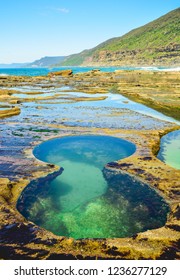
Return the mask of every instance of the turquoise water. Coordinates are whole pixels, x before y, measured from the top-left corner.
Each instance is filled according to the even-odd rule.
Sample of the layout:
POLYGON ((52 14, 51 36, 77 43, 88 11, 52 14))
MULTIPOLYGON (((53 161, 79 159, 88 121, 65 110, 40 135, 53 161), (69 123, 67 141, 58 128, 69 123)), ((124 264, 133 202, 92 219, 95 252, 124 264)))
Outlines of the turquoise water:
POLYGON ((138 182, 133 178, 121 175, 109 174, 103 166, 109 162, 128 157, 134 153, 136 149, 134 144, 118 138, 107 136, 98 136, 91 135, 87 136, 69 136, 55 139, 44 142, 34 149, 34 155, 40 160, 58 165, 63 168, 62 174, 52 179, 52 176, 32 181, 22 193, 17 204, 17 208, 26 218, 58 235, 72 237, 76 239, 85 238, 107 238, 131 236, 138 232, 164 225, 168 211, 168 207, 160 196, 146 185, 138 182))
POLYGON ((9 75, 28 76, 37 76, 46 75, 50 72, 55 71, 68 69, 72 69, 74 74, 75 73, 82 72, 86 72, 97 68, 105 72, 112 72, 116 70, 140 70, 159 71, 169 71, 173 70, 177 71, 180 69, 178 68, 173 68, 175 69, 164 67, 126 67, 128 66, 120 67, 83 67, 71 66, 69 67, 49 68, 0 68, 0 75, 9 75))
MULTIPOLYGON (((5 69, 0 69, 0 75, 9 75, 28 76, 36 76, 47 75, 49 72, 62 70, 71 69, 73 70, 73 73, 86 72, 94 69, 97 67, 60 67, 58 68, 22 68, 10 69, 3 68, 5 69)), ((122 67, 99 67, 97 68, 102 70, 100 71, 110 72, 114 71, 118 69, 126 69, 128 70, 132 68, 122 67)))
POLYGON ((180 130, 178 130, 169 133, 161 138, 160 150, 157 157, 168 165, 169 165, 177 169, 180 169, 180 130))

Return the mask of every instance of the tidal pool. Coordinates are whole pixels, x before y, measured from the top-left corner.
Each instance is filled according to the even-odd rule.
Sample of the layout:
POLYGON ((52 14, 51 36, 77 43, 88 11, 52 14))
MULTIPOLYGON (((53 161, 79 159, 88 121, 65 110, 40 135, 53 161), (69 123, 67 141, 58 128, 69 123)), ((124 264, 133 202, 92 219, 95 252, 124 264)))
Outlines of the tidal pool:
POLYGON ((162 137, 161 140, 160 149, 157 157, 168 165, 169 165, 177 169, 180 169, 180 130, 178 130, 169 133, 162 137))
POLYGON ((85 238, 107 238, 131 236, 138 232, 162 226, 166 221, 167 214, 169 209, 162 197, 161 197, 147 185, 136 180, 132 177, 108 171, 104 166, 110 162, 125 158, 131 155, 135 152, 136 148, 134 144, 119 138, 104 136, 87 135, 83 136, 69 136, 55 139, 44 142, 34 149, 34 155, 40 160, 58 165, 62 168, 59 176, 55 175, 51 175, 31 182, 22 193, 17 204, 17 208, 26 218, 58 235, 63 236, 72 237, 76 239, 85 238))

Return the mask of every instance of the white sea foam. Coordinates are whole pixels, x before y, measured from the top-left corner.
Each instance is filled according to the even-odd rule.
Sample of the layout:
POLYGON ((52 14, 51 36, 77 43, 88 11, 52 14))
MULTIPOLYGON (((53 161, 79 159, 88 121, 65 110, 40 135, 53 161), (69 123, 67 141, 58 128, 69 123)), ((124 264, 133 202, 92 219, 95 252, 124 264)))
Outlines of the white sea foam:
POLYGON ((154 70, 157 71, 159 70, 158 67, 154 67, 150 66, 148 67, 141 67, 139 68, 143 70, 154 71, 154 70))
POLYGON ((1 73, 0 76, 9 76, 9 75, 5 73, 1 73))
POLYGON ((171 67, 167 68, 163 68, 150 66, 148 67, 143 67, 139 68, 142 70, 153 71, 163 71, 167 72, 171 71, 171 72, 175 71, 176 72, 180 71, 180 67, 176 67, 172 68, 171 67))
POLYGON ((173 71, 177 72, 180 71, 180 67, 175 67, 177 68, 170 68, 162 69, 159 71, 173 71))

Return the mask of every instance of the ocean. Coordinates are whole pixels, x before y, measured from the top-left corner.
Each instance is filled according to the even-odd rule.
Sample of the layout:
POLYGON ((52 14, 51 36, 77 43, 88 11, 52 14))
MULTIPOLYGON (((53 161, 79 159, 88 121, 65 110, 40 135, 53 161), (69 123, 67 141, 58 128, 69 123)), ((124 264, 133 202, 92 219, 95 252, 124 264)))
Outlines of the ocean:
POLYGON ((104 72, 113 72, 116 70, 140 70, 159 71, 180 71, 180 67, 173 68, 161 67, 114 67, 85 67, 69 66, 69 67, 49 68, 0 68, 0 76, 14 75, 21 76, 43 76, 47 75, 50 72, 62 70, 71 69, 73 70, 73 73, 84 72, 86 72, 94 69, 98 69, 104 72))

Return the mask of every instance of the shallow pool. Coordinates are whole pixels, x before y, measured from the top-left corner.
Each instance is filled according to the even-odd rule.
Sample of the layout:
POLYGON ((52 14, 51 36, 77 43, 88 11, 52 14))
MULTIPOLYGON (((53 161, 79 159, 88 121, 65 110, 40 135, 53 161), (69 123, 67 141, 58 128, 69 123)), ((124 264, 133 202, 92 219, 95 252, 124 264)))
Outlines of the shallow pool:
POLYGON ((169 165, 177 169, 180 169, 180 130, 176 130, 178 131, 174 131, 167 134, 161 138, 160 150, 157 157, 168 165, 169 165))
POLYGON ((47 141, 41 144, 34 149, 34 155, 40 160, 58 165, 63 168, 62 174, 52 179, 52 176, 33 181, 29 184, 20 196, 17 206, 18 210, 28 219, 58 235, 72 237, 77 239, 84 238, 107 238, 131 236, 136 233, 145 230, 162 226, 165 223, 168 210, 168 206, 162 198, 153 190, 149 186, 137 181, 132 177, 116 174, 109 174, 104 167, 106 163, 127 157, 131 155, 135 152, 136 148, 134 144, 119 138, 104 136, 84 135, 86 136, 68 136, 47 141))

